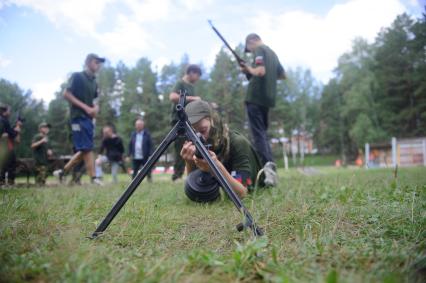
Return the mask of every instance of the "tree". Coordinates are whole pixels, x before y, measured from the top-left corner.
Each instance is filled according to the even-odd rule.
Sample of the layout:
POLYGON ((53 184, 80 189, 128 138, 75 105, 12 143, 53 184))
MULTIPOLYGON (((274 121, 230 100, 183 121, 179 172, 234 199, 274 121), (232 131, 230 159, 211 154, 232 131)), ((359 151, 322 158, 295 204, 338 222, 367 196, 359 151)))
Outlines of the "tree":
MULTIPOLYGON (((215 63, 210 75, 209 94, 208 92, 207 100, 214 102, 218 105, 218 109, 222 116, 225 122, 229 124, 231 128, 241 131, 245 131, 244 127, 245 119, 244 101, 245 91, 244 85, 246 81, 246 79, 239 70, 238 64, 232 56, 223 48, 219 52, 216 57, 215 63)), ((241 53, 243 47, 241 45, 236 48, 237 52, 241 53)))
POLYGON ((426 40, 425 18, 415 21, 405 14, 398 16, 390 27, 382 30, 372 45, 361 39, 355 39, 351 51, 344 54, 339 58, 336 75, 325 88, 321 99, 320 132, 318 143, 322 149, 329 149, 333 151, 340 151, 344 157, 354 158, 366 142, 381 142, 389 139, 393 136, 400 137, 418 136, 426 134, 425 120, 426 104, 426 55, 424 47, 426 40))
POLYGON ((424 23, 424 19, 416 24, 407 14, 402 14, 396 18, 391 27, 382 30, 377 39, 375 45, 377 49, 375 55, 376 64, 374 67, 374 71, 378 80, 378 94, 384 106, 387 110, 383 122, 385 127, 392 136, 402 136, 404 137, 415 136, 426 133, 425 126, 425 120, 424 116, 426 93, 424 79, 426 75, 425 68, 425 55, 424 44, 425 40, 424 23))
POLYGON ((123 100, 120 108, 119 131, 125 141, 128 142, 131 131, 134 129, 134 122, 137 117, 144 117, 146 127, 151 131, 154 141, 159 142, 168 128, 167 118, 164 116, 164 112, 161 111, 164 107, 160 101, 157 89, 157 74, 154 73, 151 68, 151 62, 146 58, 140 58, 134 68, 126 70, 124 67, 123 78, 123 100))
POLYGON ((67 101, 63 98, 63 93, 65 90, 67 84, 63 83, 59 91, 55 93, 55 98, 49 104, 47 114, 47 121, 52 125, 49 135, 49 141, 56 155, 66 155, 72 153, 71 132, 69 117, 69 105, 67 101))
MULTIPOLYGON (((278 129, 284 129, 290 138, 294 131, 298 133, 315 135, 318 128, 318 121, 319 109, 318 104, 321 86, 313 77, 310 70, 298 68, 295 70, 289 69, 286 71, 287 79, 278 83, 277 88, 277 98, 276 107, 272 109, 270 118, 272 126, 270 132, 272 136, 276 133, 278 129)), ((300 139, 297 144, 299 153, 301 149, 300 139)))

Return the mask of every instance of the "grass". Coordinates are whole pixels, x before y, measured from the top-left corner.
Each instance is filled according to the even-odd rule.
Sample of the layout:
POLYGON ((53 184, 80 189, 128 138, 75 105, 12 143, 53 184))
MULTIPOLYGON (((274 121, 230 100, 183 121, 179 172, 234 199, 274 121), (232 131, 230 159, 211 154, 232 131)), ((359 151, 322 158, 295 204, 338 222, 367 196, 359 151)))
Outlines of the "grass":
POLYGON ((211 205, 201 205, 190 202, 183 193, 182 182, 173 184, 164 176, 154 179, 154 183, 143 183, 116 218, 103 236, 96 240, 87 239, 124 189, 125 185, 98 187, 61 187, 9 189, 0 191, 0 282, 36 282, 218 282, 378 282, 422 282, 426 265, 426 168, 400 169, 396 179, 392 170, 328 169, 315 176, 305 176, 294 170, 280 172, 280 187, 270 190, 261 190, 243 200, 268 236, 254 241, 248 231, 239 234, 234 227, 242 219, 229 200, 224 199, 211 205))
MULTIPOLYGON (((340 159, 341 158, 337 155, 330 155, 310 154, 306 154, 304 157, 303 165, 307 167, 316 166, 314 167, 323 166, 332 166, 334 165, 336 160, 340 159)), ((298 155, 294 163, 291 155, 292 154, 288 155, 288 166, 291 167, 296 167, 300 165, 300 156, 298 155)), ((276 162, 277 160, 277 165, 280 167, 284 167, 284 163, 282 154, 281 152, 277 153, 276 151, 275 158, 276 162)))

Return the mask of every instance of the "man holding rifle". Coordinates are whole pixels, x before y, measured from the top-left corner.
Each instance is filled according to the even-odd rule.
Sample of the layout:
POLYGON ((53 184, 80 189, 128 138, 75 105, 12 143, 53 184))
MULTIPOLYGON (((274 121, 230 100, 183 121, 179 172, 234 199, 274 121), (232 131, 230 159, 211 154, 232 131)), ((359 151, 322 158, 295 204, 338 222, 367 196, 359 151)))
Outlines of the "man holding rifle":
POLYGON ((248 78, 250 78, 247 92, 245 100, 247 113, 254 144, 254 147, 261 157, 264 163, 265 183, 268 186, 275 186, 278 180, 276 171, 276 167, 267 135, 268 123, 268 113, 270 108, 275 106, 275 102, 277 83, 277 79, 285 79, 285 72, 275 52, 263 43, 260 37, 256 34, 252 33, 246 37, 246 44, 245 51, 253 53, 254 57, 253 63, 250 65, 243 62, 239 62, 242 72, 246 74, 248 78))

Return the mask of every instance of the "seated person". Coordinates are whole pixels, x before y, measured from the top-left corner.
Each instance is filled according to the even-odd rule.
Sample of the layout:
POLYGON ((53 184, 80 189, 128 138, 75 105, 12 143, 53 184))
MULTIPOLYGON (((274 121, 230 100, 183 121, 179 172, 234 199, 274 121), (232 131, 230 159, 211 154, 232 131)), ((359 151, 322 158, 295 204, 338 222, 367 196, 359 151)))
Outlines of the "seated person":
POLYGON ((99 155, 95 162, 95 170, 97 178, 102 178, 103 175, 102 164, 106 162, 109 162, 111 166, 111 172, 113 180, 113 184, 118 182, 118 171, 121 166, 126 173, 124 166, 123 161, 124 148, 122 140, 116 133, 113 125, 108 125, 103 127, 103 138, 100 150, 99 151, 99 155), (106 151, 106 156, 102 155, 106 151))
MULTIPOLYGON (((212 158, 225 178, 229 183, 234 191, 238 196, 243 197, 248 193, 248 189, 253 188, 257 181, 258 173, 263 167, 259 157, 248 140, 242 135, 235 131, 230 130, 226 124, 222 122, 219 116, 206 101, 199 100, 188 104, 185 109, 189 120, 196 132, 199 132, 207 143, 211 145, 210 154, 212 158)), ((187 173, 189 173, 198 168, 203 171, 210 171, 209 167, 206 161, 195 156, 196 149, 192 142, 186 141, 181 151, 181 157, 185 160, 187 173)), ((263 186, 263 175, 261 180, 259 180, 259 185, 263 186)))

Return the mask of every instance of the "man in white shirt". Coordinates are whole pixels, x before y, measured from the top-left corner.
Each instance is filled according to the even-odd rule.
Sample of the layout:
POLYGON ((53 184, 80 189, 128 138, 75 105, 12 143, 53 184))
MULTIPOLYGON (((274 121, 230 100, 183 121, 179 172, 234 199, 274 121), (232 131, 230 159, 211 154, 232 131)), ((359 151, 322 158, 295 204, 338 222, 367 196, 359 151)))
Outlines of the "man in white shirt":
MULTIPOLYGON (((153 146, 151 136, 149 132, 145 127, 144 122, 142 118, 138 118, 135 122, 135 130, 136 131, 132 132, 129 144, 129 155, 132 159, 133 174, 132 179, 136 176, 138 172, 147 161, 149 157, 152 152, 153 146)), ((148 177, 148 181, 151 181, 151 175, 149 172, 148 177)))

